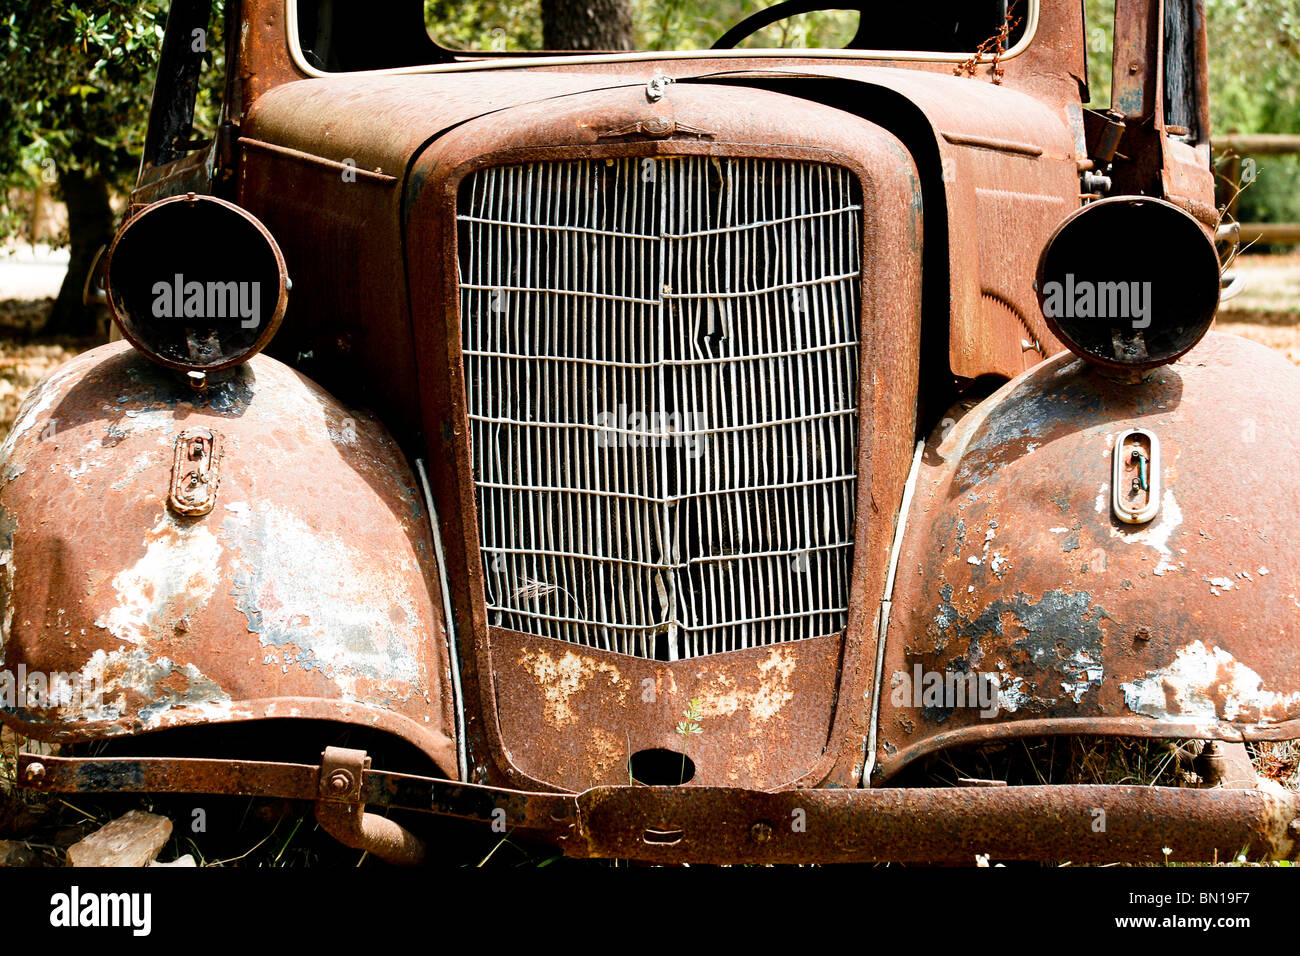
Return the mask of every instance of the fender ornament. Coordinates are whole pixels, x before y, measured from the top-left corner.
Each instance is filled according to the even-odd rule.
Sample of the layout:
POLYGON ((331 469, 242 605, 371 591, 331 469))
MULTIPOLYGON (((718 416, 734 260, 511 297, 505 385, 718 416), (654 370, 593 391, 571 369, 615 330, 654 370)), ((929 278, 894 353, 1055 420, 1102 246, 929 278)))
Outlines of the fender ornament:
POLYGON ((1117 520, 1127 524, 1142 524, 1151 521, 1159 511, 1161 494, 1161 477, 1162 469, 1159 440, 1155 434, 1146 429, 1130 429, 1120 433, 1116 440, 1113 455, 1112 494, 1112 507, 1117 520))
POLYGON ((181 431, 176 440, 168 500, 168 505, 175 514, 187 517, 199 517, 209 514, 214 508, 218 488, 219 434, 207 428, 192 428, 181 431))

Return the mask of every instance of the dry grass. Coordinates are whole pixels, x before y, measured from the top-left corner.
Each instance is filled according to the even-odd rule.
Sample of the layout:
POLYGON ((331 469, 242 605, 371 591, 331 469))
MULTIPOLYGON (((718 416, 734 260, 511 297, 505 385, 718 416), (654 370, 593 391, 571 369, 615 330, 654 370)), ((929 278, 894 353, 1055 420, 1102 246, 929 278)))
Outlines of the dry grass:
POLYGON ((60 365, 80 352, 99 344, 97 340, 62 337, 52 339, 40 336, 38 331, 51 305, 51 300, 0 300, 0 441, 8 433, 22 400, 34 385, 60 365))

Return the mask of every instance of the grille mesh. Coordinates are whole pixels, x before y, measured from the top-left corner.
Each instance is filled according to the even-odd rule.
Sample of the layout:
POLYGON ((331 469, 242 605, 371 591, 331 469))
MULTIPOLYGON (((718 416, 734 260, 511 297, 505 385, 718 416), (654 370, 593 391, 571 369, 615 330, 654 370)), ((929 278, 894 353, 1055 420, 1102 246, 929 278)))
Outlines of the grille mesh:
POLYGON ((468 410, 487 606, 490 624, 641 657, 672 660, 834 633, 846 624, 856 483, 861 198, 854 176, 837 166, 746 158, 671 157, 541 163, 484 169, 467 178, 459 199, 460 299, 468 410))

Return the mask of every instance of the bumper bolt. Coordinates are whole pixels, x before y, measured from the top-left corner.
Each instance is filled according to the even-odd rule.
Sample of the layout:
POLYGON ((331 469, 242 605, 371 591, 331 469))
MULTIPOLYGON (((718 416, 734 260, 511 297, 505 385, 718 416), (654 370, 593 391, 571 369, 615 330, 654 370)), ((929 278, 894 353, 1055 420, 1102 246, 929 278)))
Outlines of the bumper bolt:
POLYGON ((39 784, 44 778, 46 774, 46 769, 42 762, 32 762, 27 767, 25 771, 25 780, 30 784, 39 784))
POLYGON ((750 834, 753 841, 758 844, 764 844, 770 841, 772 834, 772 828, 770 824, 763 822, 758 822, 751 826, 750 834))

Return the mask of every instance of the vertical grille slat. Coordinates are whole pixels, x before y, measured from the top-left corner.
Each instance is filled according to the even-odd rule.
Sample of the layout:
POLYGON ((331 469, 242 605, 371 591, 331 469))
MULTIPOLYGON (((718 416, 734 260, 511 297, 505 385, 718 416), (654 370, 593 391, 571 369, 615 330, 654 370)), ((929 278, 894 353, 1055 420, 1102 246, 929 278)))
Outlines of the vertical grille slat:
POLYGON ((462 344, 487 610, 492 625, 646 658, 681 659, 835 633, 847 624, 857 476, 861 197, 854 175, 836 166, 753 158, 669 157, 652 159, 580 160, 487 168, 466 178, 458 208, 462 344))

